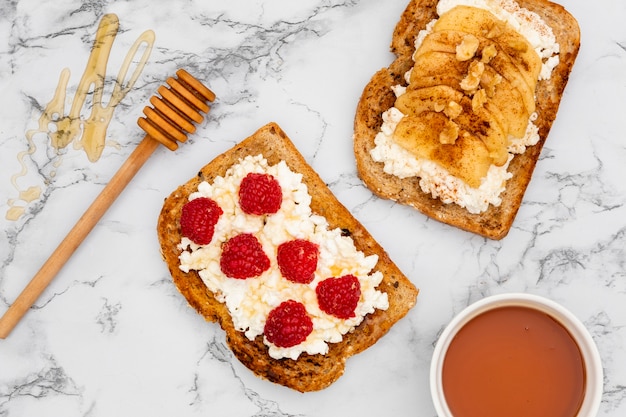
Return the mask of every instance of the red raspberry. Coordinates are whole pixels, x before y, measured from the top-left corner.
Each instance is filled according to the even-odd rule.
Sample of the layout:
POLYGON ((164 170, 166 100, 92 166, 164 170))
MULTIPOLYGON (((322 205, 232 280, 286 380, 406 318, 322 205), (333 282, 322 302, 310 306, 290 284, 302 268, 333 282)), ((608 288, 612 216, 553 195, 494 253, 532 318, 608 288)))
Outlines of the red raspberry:
POLYGON ((213 237, 214 232, 214 228, 219 218, 223 212, 214 200, 204 197, 199 197, 188 202, 183 206, 180 221, 181 231, 182 235, 188 238, 198 245, 204 245, 209 244, 213 237))
POLYGON ((258 276, 270 267, 270 261, 264 252, 262 246, 254 235, 250 234, 240 234, 228 240, 222 247, 222 254, 220 260, 220 267, 222 272, 230 278, 245 279, 258 276))
POLYGON ((319 250, 317 245, 309 241, 300 239, 289 241, 279 245, 277 251, 277 262, 281 272, 284 277, 292 282, 306 284, 311 282, 314 278, 314 273, 317 268, 319 250))
POLYGON ((316 288, 316 292, 320 309, 326 313, 342 319, 347 319, 355 316, 355 310, 361 294, 359 280, 353 275, 346 275, 339 278, 328 278, 320 282, 316 288))
POLYGON ((272 176, 268 174, 250 173, 241 181, 239 192, 240 206, 245 213, 259 215, 276 213, 280 208, 282 201, 282 190, 277 180, 272 176))
POLYGON ((264 333, 268 341, 279 347, 286 348, 298 345, 304 341, 313 330, 313 324, 311 319, 307 313, 304 305, 299 302, 292 300, 283 302, 269 313, 264 329, 264 333))

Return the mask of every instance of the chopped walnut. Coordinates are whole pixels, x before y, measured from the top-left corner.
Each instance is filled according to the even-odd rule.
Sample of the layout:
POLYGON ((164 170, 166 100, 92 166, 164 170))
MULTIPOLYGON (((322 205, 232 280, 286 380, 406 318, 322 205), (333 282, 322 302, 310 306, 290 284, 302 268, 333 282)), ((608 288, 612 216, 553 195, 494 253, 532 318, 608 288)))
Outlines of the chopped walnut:
POLYGON ((439 140, 441 144, 454 144, 459 135, 459 127, 454 121, 448 120, 446 124, 440 133, 439 140))
POLYGON ((466 61, 474 57, 478 49, 479 45, 479 39, 475 36, 471 34, 467 34, 463 39, 461 43, 456 46, 456 59, 459 61, 466 61))
POLYGON ((450 101, 444 110, 443 109, 445 115, 449 117, 447 118, 453 119, 457 118, 463 111, 463 110, 462 106, 458 103, 454 101, 450 101))
POLYGON ((487 73, 483 73, 481 77, 480 84, 485 91, 486 91, 487 97, 492 98, 495 94, 497 85, 501 83, 503 78, 500 74, 496 74, 493 76, 487 73))
POLYGON ((482 53, 481 62, 487 64, 496 56, 498 52, 494 44, 491 44, 483 48, 482 53))
POLYGON ((466 77, 461 81, 460 86, 463 90, 471 94, 475 92, 480 84, 481 78, 484 72, 485 66, 482 62, 474 60, 476 61, 471 62, 468 69, 468 73, 466 77))
POLYGON ((472 100, 472 109, 475 113, 476 112, 481 108, 482 108, 487 101, 488 97, 487 95, 487 91, 484 89, 480 89, 473 95, 472 100))
POLYGON ((435 103, 433 107, 433 109, 437 112, 441 112, 445 110, 446 106, 442 103, 435 103))

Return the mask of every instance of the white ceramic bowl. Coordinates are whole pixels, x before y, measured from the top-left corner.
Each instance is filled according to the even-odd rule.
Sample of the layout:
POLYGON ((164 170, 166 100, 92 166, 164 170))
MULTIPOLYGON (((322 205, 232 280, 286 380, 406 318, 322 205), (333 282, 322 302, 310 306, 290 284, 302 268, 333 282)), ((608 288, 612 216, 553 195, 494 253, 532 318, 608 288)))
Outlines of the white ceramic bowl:
POLYGON ((447 405, 443 390, 442 377, 443 364, 447 349, 457 332, 469 321, 478 315, 494 308, 514 306, 533 308, 548 314, 567 329, 578 345, 584 361, 586 377, 586 387, 582 404, 576 417, 595 417, 601 401, 603 389, 603 371, 599 353, 593 340, 584 325, 570 312, 562 306, 555 302, 543 297, 521 293, 511 293, 487 297, 467 307, 452 320, 441 334, 435 347, 432 359, 430 373, 430 382, 431 394, 438 417, 454 417, 447 405))

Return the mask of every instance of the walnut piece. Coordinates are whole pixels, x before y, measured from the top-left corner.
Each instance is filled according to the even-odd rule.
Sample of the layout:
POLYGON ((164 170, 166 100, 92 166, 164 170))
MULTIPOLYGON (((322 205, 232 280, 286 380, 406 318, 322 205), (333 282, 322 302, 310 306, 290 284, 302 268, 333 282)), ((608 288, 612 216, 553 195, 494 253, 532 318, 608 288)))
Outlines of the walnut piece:
POLYGON ((486 90, 487 97, 491 98, 495 95, 496 91, 496 87, 501 83, 503 78, 500 74, 496 74, 492 76, 487 73, 483 73, 481 77, 480 84, 483 89, 486 90))
POLYGON ((482 62, 486 64, 487 64, 496 56, 498 52, 497 49, 494 44, 490 44, 490 45, 485 46, 482 51, 481 63, 482 62))
POLYGON ((454 144, 459 135, 459 127, 454 121, 448 120, 439 135, 439 140, 441 144, 454 144))
POLYGON ((474 60, 476 61, 471 62, 468 69, 468 73, 466 77, 461 81, 460 86, 462 89, 472 95, 477 89, 480 83, 481 77, 484 73, 485 67, 484 63, 474 60))
POLYGON ((456 45, 456 59, 459 61, 467 61, 475 56, 479 46, 479 39, 475 36, 471 34, 467 34, 463 39, 460 44, 456 45))
POLYGON ((472 108, 473 112, 477 112, 480 108, 482 108, 487 101, 488 100, 487 91, 484 89, 480 89, 473 95, 472 100, 472 108))
POLYGON ((458 103, 454 101, 450 101, 444 110, 443 110, 447 117, 451 119, 454 119, 458 117, 463 111, 463 107, 458 103))

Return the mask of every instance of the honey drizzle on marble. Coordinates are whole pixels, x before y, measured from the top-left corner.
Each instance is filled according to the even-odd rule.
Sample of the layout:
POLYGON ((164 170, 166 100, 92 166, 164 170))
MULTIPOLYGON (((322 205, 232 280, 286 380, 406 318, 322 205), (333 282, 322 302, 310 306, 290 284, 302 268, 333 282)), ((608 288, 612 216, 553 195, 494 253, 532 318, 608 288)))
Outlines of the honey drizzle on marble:
MULTIPOLYGON (((17 155, 22 170, 11 177, 12 184, 19 193, 19 199, 8 199, 9 208, 6 214, 6 220, 17 221, 25 212, 26 207, 17 203, 21 201, 27 204, 39 198, 41 194, 41 188, 33 185, 22 191, 17 183, 18 179, 26 175, 28 171, 25 161, 26 157, 35 153, 37 148, 33 139, 36 134, 45 133, 59 156, 60 150, 73 143, 75 149, 83 149, 91 162, 98 162, 106 143, 106 132, 113 115, 115 108, 132 88, 147 62, 155 40, 154 32, 150 30, 143 32, 137 39, 127 54, 114 81, 114 87, 107 104, 103 105, 103 94, 106 77, 106 69, 112 46, 119 28, 119 20, 115 14, 106 14, 101 19, 87 64, 79 84, 68 114, 65 113, 68 80, 71 72, 66 68, 62 70, 53 98, 46 106, 38 121, 38 128, 26 131, 26 137, 29 147, 17 155), (133 59, 143 45, 146 46, 129 80, 125 83, 128 71, 133 59), (86 118, 82 117, 81 113, 90 92, 92 92, 91 114, 86 118)), ((56 161, 53 166, 58 167, 61 161, 56 161)))

